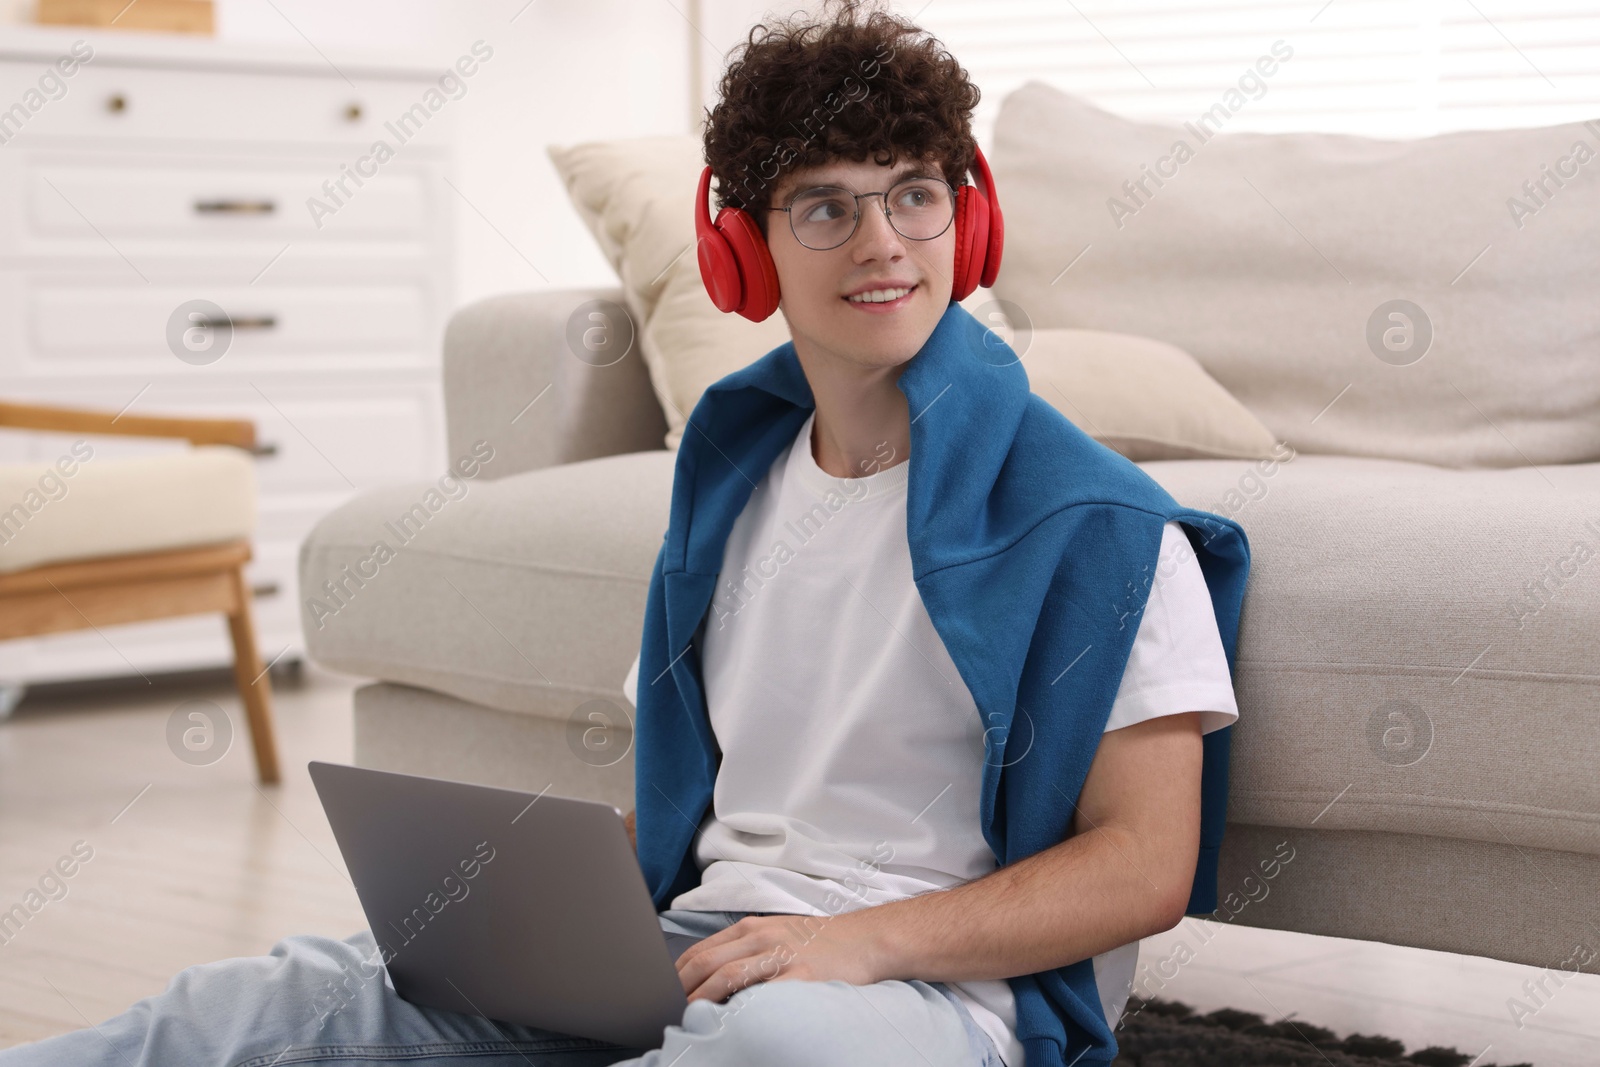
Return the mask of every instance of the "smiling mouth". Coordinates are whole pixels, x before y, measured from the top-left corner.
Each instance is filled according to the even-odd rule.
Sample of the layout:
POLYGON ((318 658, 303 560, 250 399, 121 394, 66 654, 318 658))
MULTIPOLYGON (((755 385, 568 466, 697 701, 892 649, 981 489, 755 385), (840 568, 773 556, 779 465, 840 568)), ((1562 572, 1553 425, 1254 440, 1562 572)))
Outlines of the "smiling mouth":
POLYGON ((887 310, 902 306, 920 288, 920 283, 916 283, 912 287, 869 291, 856 297, 847 296, 840 298, 852 306, 868 310, 887 310))

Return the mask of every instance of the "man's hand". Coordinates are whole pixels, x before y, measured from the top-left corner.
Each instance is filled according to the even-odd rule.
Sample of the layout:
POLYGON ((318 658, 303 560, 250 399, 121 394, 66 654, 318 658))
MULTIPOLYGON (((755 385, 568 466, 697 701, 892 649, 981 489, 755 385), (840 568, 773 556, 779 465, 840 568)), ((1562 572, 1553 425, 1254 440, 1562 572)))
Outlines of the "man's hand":
POLYGON ((624 826, 629 838, 630 843, 637 855, 636 824, 636 810, 631 810, 624 818, 624 826))
POLYGON ((879 949, 860 918, 871 908, 831 916, 775 915, 750 915, 691 946, 675 962, 688 1000, 706 999, 719 1003, 744 987, 766 981, 836 979, 859 985, 873 984, 885 977, 878 972, 879 949))

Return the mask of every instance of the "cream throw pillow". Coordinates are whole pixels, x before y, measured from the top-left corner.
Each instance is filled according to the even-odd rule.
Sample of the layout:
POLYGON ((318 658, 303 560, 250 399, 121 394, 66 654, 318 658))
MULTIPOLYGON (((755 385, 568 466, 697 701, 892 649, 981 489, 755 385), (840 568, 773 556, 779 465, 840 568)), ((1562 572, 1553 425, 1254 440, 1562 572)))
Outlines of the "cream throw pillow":
POLYGON ((687 418, 707 386, 757 359, 791 338, 781 310, 759 323, 716 310, 704 288, 694 248, 694 193, 704 165, 699 137, 683 135, 548 147, 547 151, 565 183, 572 201, 620 278, 635 325, 640 348, 669 427, 666 448, 677 449, 687 418))
POLYGON ((1051 328, 1034 330, 1021 358, 1032 390, 1096 440, 1134 461, 1203 458, 1257 459, 1275 456, 1275 438, 1268 428, 1201 368, 1195 357, 1161 340, 1121 333, 1083 329, 1051 328))
POLYGON ((1600 461, 1600 374, 1595 371, 1600 312, 1595 279, 1600 267, 1600 120, 1533 128, 1458 131, 1405 140, 1322 133, 1241 133, 1231 123, 1202 144, 1184 124, 1127 119, 1040 82, 1029 82, 1004 98, 988 156, 1008 221, 1005 256, 995 292, 1026 310, 1035 326, 1089 328, 1159 337, 1179 346, 1298 452, 1381 457, 1453 467, 1510 467, 1600 461), (1535 216, 1525 188, 1560 169, 1565 176, 1548 184, 1535 216))

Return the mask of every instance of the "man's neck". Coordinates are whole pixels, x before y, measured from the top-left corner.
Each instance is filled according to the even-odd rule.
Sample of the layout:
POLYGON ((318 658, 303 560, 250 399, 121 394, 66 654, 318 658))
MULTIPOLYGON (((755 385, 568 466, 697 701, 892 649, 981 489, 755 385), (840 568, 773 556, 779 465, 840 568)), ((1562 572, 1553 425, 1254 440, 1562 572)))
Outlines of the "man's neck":
POLYGON ((809 355, 797 344, 797 353, 815 399, 816 411, 809 447, 818 466, 833 477, 866 477, 903 462, 909 457, 910 441, 908 402, 896 383, 907 363, 881 368, 862 367, 827 356, 809 355))

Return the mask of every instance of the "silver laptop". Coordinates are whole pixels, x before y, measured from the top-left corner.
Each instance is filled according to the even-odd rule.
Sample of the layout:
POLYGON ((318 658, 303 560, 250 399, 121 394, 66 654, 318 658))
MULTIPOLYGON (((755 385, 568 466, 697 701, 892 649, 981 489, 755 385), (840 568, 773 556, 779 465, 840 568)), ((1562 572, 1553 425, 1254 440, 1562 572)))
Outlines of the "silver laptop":
POLYGON ((409 1002, 645 1049, 661 1047, 666 1026, 680 1023, 688 1003, 674 961, 697 937, 663 931, 618 809, 609 804, 313 761, 308 766, 396 993, 409 1002))

